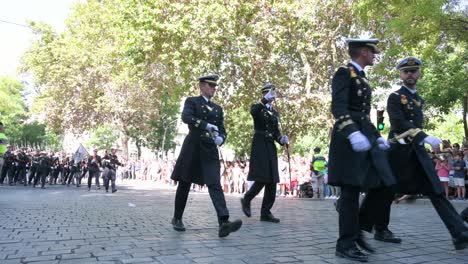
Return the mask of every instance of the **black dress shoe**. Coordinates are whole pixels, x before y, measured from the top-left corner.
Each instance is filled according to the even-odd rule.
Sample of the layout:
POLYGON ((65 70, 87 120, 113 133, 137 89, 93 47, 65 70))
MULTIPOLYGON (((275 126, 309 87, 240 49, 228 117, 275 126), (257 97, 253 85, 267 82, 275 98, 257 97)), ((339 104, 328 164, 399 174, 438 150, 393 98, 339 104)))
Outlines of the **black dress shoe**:
POLYGON ((356 244, 362 249, 370 253, 375 253, 375 249, 366 242, 362 234, 356 241, 356 244))
POLYGON ((465 231, 460 234, 460 235, 455 238, 452 239, 454 245, 456 250, 462 250, 468 247, 468 231, 465 231))
POLYGON ((179 231, 181 232, 186 230, 184 225, 181 219, 177 219, 173 218, 171 222, 173 226, 174 230, 179 231))
POLYGON ((244 213, 247 217, 251 217, 251 214, 250 203, 247 203, 244 198, 241 198, 240 200, 241 202, 243 214, 244 213))
POLYGON ((335 255, 339 257, 345 258, 351 260, 363 262, 368 262, 368 256, 360 251, 357 247, 352 247, 347 249, 341 250, 336 249, 335 255))
POLYGON ((113 193, 117 192, 117 189, 112 190, 112 194, 113 193))
POLYGON ((263 221, 275 223, 279 223, 280 221, 280 219, 278 218, 276 218, 271 214, 267 215, 261 215, 260 220, 261 221, 263 221))
POLYGON ((242 220, 238 219, 232 222, 231 222, 227 220, 220 223, 219 228, 218 236, 221 237, 225 237, 229 235, 229 234, 238 230, 239 230, 242 225, 242 220))
POLYGON ((374 239, 385 242, 394 243, 401 243, 402 241, 402 240, 394 235, 390 230, 386 229, 386 230, 379 231, 375 231, 374 238, 374 239))

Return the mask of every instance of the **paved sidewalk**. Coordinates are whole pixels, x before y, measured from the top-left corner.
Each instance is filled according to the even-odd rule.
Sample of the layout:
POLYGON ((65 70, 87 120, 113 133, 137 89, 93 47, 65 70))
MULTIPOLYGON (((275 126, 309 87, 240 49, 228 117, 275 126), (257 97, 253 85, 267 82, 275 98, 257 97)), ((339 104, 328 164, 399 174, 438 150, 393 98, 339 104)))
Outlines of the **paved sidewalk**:
MULTIPOLYGON (((173 209, 174 191, 136 185, 121 187, 116 194, 107 194, 102 190, 61 186, 53 186, 43 190, 20 186, 0 186, 0 263, 58 263, 62 264, 109 263, 234 263, 238 264, 271 263, 356 263, 335 257, 334 250, 337 233, 337 216, 332 200, 278 198, 274 208, 275 215, 281 219, 281 224, 258 222, 261 198, 257 197, 252 203, 253 217, 248 219, 241 214, 239 197, 226 196, 232 218, 241 218, 245 223, 240 230, 223 239, 217 238, 217 222, 214 209, 207 193, 191 193, 184 217, 187 232, 175 232, 170 225, 173 209)), ((370 257, 370 263, 424 263, 443 264, 468 263, 468 250, 455 252, 448 232, 430 204, 418 201, 413 203, 404 203, 393 206, 391 230, 403 238, 403 243, 399 245, 377 242, 368 234, 369 241, 379 252, 370 257)), ((455 206, 459 212, 467 206, 468 202, 454 202, 455 206)))

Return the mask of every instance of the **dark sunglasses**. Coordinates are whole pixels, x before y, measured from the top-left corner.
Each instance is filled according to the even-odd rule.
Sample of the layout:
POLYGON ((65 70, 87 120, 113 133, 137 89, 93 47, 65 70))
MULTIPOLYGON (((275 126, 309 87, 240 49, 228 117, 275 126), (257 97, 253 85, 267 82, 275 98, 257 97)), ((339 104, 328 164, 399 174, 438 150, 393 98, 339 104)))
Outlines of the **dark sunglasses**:
POLYGON ((217 84, 209 83, 208 84, 209 86, 213 88, 217 86, 217 84))
POLYGON ((415 73, 419 70, 417 69, 406 69, 402 71, 406 74, 411 73, 415 73))

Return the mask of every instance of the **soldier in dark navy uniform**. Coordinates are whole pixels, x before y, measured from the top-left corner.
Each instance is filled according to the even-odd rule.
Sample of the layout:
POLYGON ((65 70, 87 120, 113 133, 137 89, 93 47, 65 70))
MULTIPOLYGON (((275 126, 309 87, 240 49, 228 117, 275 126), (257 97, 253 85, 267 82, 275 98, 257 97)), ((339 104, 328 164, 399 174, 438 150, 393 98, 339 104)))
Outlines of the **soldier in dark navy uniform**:
POLYGON ((15 161, 16 159, 14 154, 12 150, 12 146, 8 145, 7 144, 7 149, 5 153, 3 155, 4 162, 1 173, 0 174, 0 184, 4 184, 3 183, 6 177, 8 182, 9 185, 13 185, 14 174, 15 170, 15 161))
POLYGON ((262 96, 261 101, 251 106, 251 113, 254 123, 254 134, 252 143, 248 179, 250 181, 254 181, 254 183, 241 200, 242 209, 245 215, 249 217, 251 216, 250 202, 265 187, 264 195, 262 203, 260 220, 276 223, 280 223, 280 219, 274 217, 270 210, 275 202, 276 192, 276 186, 279 181, 278 162, 277 151, 275 141, 282 145, 287 145, 289 141, 287 136, 281 134, 279 127, 279 115, 277 111, 273 109, 272 103, 276 96, 275 86, 271 84, 267 84, 261 88, 262 96))
POLYGON ((42 152, 40 157, 39 159, 39 163, 37 171, 37 175, 34 181, 33 186, 34 187, 38 184, 39 178, 41 182, 41 188, 45 190, 45 187, 46 179, 50 172, 53 165, 53 163, 52 156, 48 156, 46 152, 42 152))
POLYGON ((229 215, 220 181, 220 161, 217 147, 223 144, 226 138, 223 109, 218 105, 212 102, 211 100, 216 90, 219 75, 206 75, 198 78, 201 95, 197 97, 190 97, 186 99, 182 114, 182 121, 188 125, 189 133, 185 139, 179 156, 175 165, 171 178, 178 183, 175 199, 175 209, 172 221, 173 228, 178 231, 186 231, 182 219, 191 185, 193 183, 200 185, 206 184, 212 201, 217 213, 219 225, 219 237, 224 237, 238 230, 242 224, 242 220, 229 221, 229 215))
POLYGON ((421 75, 420 68, 422 65, 422 61, 415 57, 409 57, 404 59, 397 65, 403 85, 400 89, 390 95, 387 104, 387 109, 391 125, 389 137, 399 139, 392 147, 389 156, 390 163, 397 180, 397 192, 407 194, 424 194, 428 195, 434 207, 452 236, 455 249, 460 250, 468 247, 468 230, 460 216, 451 204, 445 197, 443 189, 432 162, 424 146, 426 142, 437 152, 442 141, 440 139, 426 134, 422 129, 423 121, 423 111, 424 101, 417 93, 416 84, 421 75))
POLYGON ((376 45, 379 40, 348 39, 349 53, 352 60, 346 67, 339 68, 332 79, 332 113, 336 120, 332 134, 329 153, 329 159, 328 184, 341 187, 341 196, 337 203, 337 209, 339 213, 339 237, 336 247, 336 255, 341 257, 364 262, 368 261, 368 256, 361 251, 357 246, 371 253, 375 251, 365 241, 361 230, 370 231, 363 228, 361 223, 368 219, 379 219, 381 208, 376 201, 381 187, 395 185, 395 180, 390 169, 385 151, 390 147, 372 123, 369 116, 371 108, 371 88, 363 70, 365 66, 373 65, 374 55, 379 52, 376 45), (364 191, 369 191, 359 209, 359 194, 364 191))
POLYGON ((100 185, 99 180, 101 163, 102 161, 101 156, 97 154, 98 150, 94 148, 93 153, 93 155, 89 156, 87 162, 87 166, 89 171, 88 180, 88 192, 89 190, 90 192, 91 188, 92 179, 95 178, 95 183, 98 190, 100 189, 100 185))
POLYGON ((117 191, 115 183, 116 179, 116 174, 117 166, 121 166, 124 165, 120 163, 116 154, 116 149, 112 148, 114 149, 111 149, 111 153, 104 156, 103 161, 105 168, 103 172, 103 176, 104 182, 105 191, 108 192, 109 186, 109 180, 111 183, 111 189, 113 194, 117 191))
POLYGON ((19 180, 20 184, 22 182, 24 186, 27 186, 27 182, 26 173, 27 173, 26 169, 27 165, 29 162, 29 158, 25 151, 25 149, 22 149, 18 152, 17 157, 17 168, 15 174, 14 180, 14 184, 16 184, 19 180))
POLYGON ((31 183, 37 182, 36 179, 39 165, 40 157, 40 153, 37 149, 32 156, 30 162, 30 169, 29 173, 28 184, 31 185, 31 183))

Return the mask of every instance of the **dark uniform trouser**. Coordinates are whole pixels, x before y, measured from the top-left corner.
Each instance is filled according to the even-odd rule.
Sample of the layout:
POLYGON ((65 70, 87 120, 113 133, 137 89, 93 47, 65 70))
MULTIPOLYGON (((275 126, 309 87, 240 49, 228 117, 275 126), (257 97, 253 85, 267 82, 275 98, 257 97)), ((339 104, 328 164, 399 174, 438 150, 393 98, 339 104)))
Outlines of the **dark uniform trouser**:
POLYGON ((72 168, 69 175, 67 180, 67 184, 70 184, 73 180, 74 176, 76 179, 76 184, 79 185, 78 182, 79 179, 81 183, 81 170, 80 172, 77 168, 73 167, 72 168))
MULTIPOLYGON (((389 188, 380 188, 373 190, 371 190, 362 203, 359 218, 361 229, 370 232, 373 226, 378 231, 384 230, 388 227, 393 194, 389 188)), ((450 233, 452 237, 456 237, 462 232, 467 230, 463 222, 463 218, 457 212, 451 203, 445 198, 444 194, 436 194, 432 192, 428 194, 428 195, 436 211, 450 233)))
POLYGON ((460 235, 460 233, 468 230, 464 223, 462 218, 457 212, 451 203, 446 199, 444 194, 437 194, 431 193, 428 195, 433 205, 439 216, 444 223, 446 227, 449 231, 452 237, 454 238, 460 235))
POLYGON ((468 222, 468 207, 466 208, 461 212, 461 216, 464 221, 468 222))
POLYGON ((34 181, 37 174, 38 167, 36 166, 38 165, 32 165, 30 169, 29 177, 28 180, 28 184, 30 184, 34 181))
POLYGON ((261 211, 261 215, 268 215, 272 213, 270 211, 275 201, 276 195, 276 183, 268 183, 254 182, 254 183, 244 196, 244 198, 245 202, 250 203, 252 199, 254 199, 256 195, 260 192, 263 187, 265 187, 264 195, 262 203, 261 211))
MULTIPOLYGON (((227 208, 223 191, 219 182, 216 184, 211 184, 207 185, 210 196, 211 199, 217 213, 218 218, 219 222, 224 221, 229 219, 229 212, 227 208)), ((187 202, 189 192, 190 192, 191 183, 184 182, 179 180, 176 193, 175 200, 175 204, 174 219, 181 219, 187 202)))
POLYGON ((99 177, 100 171, 98 170, 91 169, 89 170, 88 181, 88 188, 92 188, 91 187, 92 178, 95 177, 95 182, 97 187, 101 186, 100 185, 99 181, 99 177))
POLYGON ((38 182, 40 177, 41 183, 41 187, 44 187, 45 185, 47 175, 48 177, 49 171, 49 170, 47 166, 39 166, 36 176, 34 180, 34 184, 35 186, 38 182))
POLYGON ((104 181, 104 186, 106 191, 108 190, 109 186, 109 181, 111 181, 111 186, 112 190, 114 190, 116 189, 115 185, 116 177, 116 171, 112 169, 106 168, 103 173, 104 181))
POLYGON ((3 183, 4 179, 8 176, 8 183, 12 183, 13 182, 14 172, 14 167, 13 165, 9 165, 7 166, 4 164, 2 168, 0 179, 0 183, 3 183))
POLYGON ((360 188, 358 187, 343 185, 341 188, 341 195, 337 202, 337 208, 339 215, 339 236, 336 246, 337 250, 344 250, 355 246, 355 242, 359 237, 360 233, 359 218, 359 200, 360 188))
POLYGON ((361 204, 359 212, 359 219, 360 229, 369 232, 371 232, 373 228, 377 231, 382 231, 387 229, 389 224, 390 218, 390 214, 391 206, 393 201, 394 193, 390 188, 386 187, 381 187, 379 188, 371 189, 366 195, 361 204))
POLYGON ((14 183, 17 183, 19 181, 23 181, 23 183, 26 183, 26 166, 18 166, 15 173, 14 179, 14 183))

